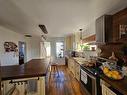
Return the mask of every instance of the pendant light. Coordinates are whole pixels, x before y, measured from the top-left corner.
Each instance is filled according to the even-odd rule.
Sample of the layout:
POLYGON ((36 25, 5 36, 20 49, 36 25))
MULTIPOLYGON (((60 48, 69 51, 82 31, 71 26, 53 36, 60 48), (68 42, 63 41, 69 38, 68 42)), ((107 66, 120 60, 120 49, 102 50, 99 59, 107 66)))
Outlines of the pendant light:
POLYGON ((82 30, 84 29, 79 29, 80 33, 80 42, 82 45, 82 30))

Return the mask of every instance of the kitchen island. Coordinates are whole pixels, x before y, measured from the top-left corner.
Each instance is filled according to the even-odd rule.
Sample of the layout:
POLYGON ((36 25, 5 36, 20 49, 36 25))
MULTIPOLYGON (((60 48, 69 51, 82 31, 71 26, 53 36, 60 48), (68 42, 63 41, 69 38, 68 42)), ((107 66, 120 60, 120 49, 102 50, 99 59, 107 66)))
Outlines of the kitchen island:
MULTIPOLYGON (((8 66, 4 66, 1 68, 2 74, 1 72, 2 78, 2 83, 3 87, 2 92, 4 93, 3 95, 6 93, 8 93, 9 89, 10 89, 14 86, 17 85, 17 89, 18 88, 23 90, 18 92, 22 92, 18 95, 24 95, 24 93, 27 93, 25 86, 26 88, 26 84, 28 88, 28 83, 30 87, 31 86, 36 83, 38 85, 35 85, 36 92, 38 93, 34 94, 36 93, 32 94, 35 95, 45 95, 45 81, 46 75, 50 60, 51 59, 47 58, 45 59, 33 59, 26 63, 22 65, 8 66), (30 83, 29 80, 33 82, 34 83, 30 83), (35 81, 36 79, 36 82, 35 81)), ((27 95, 29 95, 28 93, 27 95)))

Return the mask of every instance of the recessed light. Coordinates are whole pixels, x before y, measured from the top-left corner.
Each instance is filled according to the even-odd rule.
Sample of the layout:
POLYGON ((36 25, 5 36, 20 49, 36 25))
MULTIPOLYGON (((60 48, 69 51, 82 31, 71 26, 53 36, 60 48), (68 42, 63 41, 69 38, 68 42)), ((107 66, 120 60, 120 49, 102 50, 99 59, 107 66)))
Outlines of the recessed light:
POLYGON ((32 36, 28 34, 26 35, 24 36, 26 37, 32 37, 32 36))

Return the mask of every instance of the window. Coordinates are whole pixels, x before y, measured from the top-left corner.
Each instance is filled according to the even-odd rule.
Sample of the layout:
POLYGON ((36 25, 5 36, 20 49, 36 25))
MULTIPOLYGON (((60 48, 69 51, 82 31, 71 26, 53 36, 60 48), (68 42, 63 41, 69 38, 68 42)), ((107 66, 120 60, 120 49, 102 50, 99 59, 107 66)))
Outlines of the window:
POLYGON ((44 42, 44 45, 46 49, 46 55, 47 57, 51 56, 51 47, 50 42, 44 42))
POLYGON ((64 54, 63 55, 64 51, 64 43, 62 42, 56 42, 56 57, 59 58, 63 58, 64 54))

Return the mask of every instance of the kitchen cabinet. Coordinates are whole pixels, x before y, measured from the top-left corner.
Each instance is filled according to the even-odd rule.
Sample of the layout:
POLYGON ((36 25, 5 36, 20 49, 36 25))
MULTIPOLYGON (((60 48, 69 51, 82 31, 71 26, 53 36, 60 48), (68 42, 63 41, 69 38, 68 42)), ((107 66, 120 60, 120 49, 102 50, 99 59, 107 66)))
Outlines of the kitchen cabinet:
POLYGON ((69 69, 73 74, 75 77, 75 61, 74 60, 70 58, 68 63, 68 67, 69 69))
POLYGON ((96 34, 92 35, 83 39, 83 41, 82 39, 83 43, 90 43, 95 41, 96 39, 96 34))
POLYGON ((78 81, 80 81, 80 65, 77 63, 75 63, 75 76, 78 81))
POLYGON ((103 84, 102 85, 102 95, 118 95, 116 94, 111 90, 103 84))
POLYGON ((112 40, 112 34, 113 36, 112 29, 112 16, 110 15, 104 15, 102 16, 97 19, 96 20, 96 42, 101 43, 111 42, 112 40))
POLYGON ((66 46, 66 50, 77 50, 78 49, 78 45, 80 44, 81 37, 80 39, 81 36, 81 33, 80 32, 76 32, 70 35, 65 37, 65 41, 66 45, 64 46, 66 46))
POLYGON ((73 34, 66 37, 65 38, 65 42, 66 50, 73 50, 73 45, 74 39, 74 35, 73 34))
POLYGON ((33 78, 29 78, 17 79, 10 80, 2 81, 2 95, 11 95, 6 93, 18 93, 18 95, 45 95, 45 77, 37 77, 33 78), (36 91, 31 91, 34 90, 36 91))
POLYGON ((109 88, 111 86, 102 80, 101 81, 102 93, 102 95, 119 95, 114 92, 109 88))
POLYGON ((78 50, 78 46, 80 45, 81 37, 81 33, 79 32, 75 32, 74 36, 75 34, 74 39, 74 50, 78 50))
POLYGON ((80 66, 77 62, 76 63, 74 59, 70 58, 68 62, 68 66, 69 70, 73 73, 74 76, 79 82, 80 78, 80 66))
POLYGON ((118 42, 118 41, 124 41, 125 39, 127 39, 126 32, 122 34, 125 34, 125 36, 122 37, 121 33, 122 31, 124 32, 125 31, 127 30, 125 29, 127 26, 126 26, 127 25, 127 8, 124 9, 118 12, 113 15, 113 39, 115 42, 118 42), (121 31, 121 29, 123 30, 121 31), (121 27, 122 26, 122 27, 121 27), (121 32, 120 31, 121 31, 121 32))

